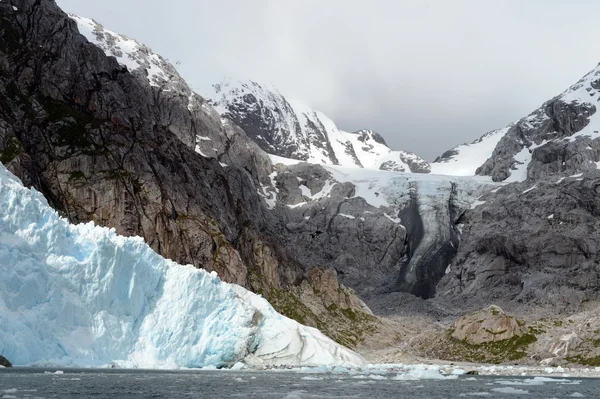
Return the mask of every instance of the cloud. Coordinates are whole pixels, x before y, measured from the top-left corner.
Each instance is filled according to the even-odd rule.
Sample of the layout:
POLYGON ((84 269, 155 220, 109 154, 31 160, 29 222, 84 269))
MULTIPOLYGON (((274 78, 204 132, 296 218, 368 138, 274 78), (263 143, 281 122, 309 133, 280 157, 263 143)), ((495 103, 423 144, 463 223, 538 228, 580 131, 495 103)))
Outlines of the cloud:
POLYGON ((594 20, 600 11, 600 4, 592 1, 561 2, 552 0, 426 1, 290 0, 218 1, 176 0, 166 3, 157 0, 85 2, 78 0, 58 0, 63 9, 96 19, 109 28, 136 38, 174 62, 181 61, 180 71, 192 86, 200 89, 226 76, 272 82, 286 94, 325 112, 343 128, 350 131, 368 127, 379 131, 393 148, 411 150, 431 159, 454 145, 475 139, 484 133, 524 116, 545 101, 574 83, 597 63, 599 25, 594 20))

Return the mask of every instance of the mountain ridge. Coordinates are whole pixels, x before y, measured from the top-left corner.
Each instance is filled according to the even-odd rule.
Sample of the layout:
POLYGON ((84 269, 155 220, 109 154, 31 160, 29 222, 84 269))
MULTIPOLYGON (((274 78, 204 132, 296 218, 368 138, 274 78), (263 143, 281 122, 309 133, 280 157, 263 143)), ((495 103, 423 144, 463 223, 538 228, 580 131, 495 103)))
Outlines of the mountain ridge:
POLYGON ((250 81, 237 81, 229 79, 213 85, 213 92, 204 95, 223 117, 230 119, 239 126, 267 153, 288 158, 303 160, 308 162, 416 173, 430 173, 429 163, 416 154, 404 151, 395 151, 389 148, 381 135, 369 129, 364 129, 351 133, 339 129, 334 122, 323 113, 297 101, 288 99, 273 86, 250 81))
POLYGON ((554 176, 566 176, 595 169, 600 157, 600 117, 597 112, 597 104, 600 99, 600 63, 566 90, 547 101, 526 116, 500 129, 487 133, 472 143, 459 145, 445 152, 432 163, 432 170, 436 173, 481 175, 490 176, 494 181, 519 182, 529 178, 542 179, 554 176))

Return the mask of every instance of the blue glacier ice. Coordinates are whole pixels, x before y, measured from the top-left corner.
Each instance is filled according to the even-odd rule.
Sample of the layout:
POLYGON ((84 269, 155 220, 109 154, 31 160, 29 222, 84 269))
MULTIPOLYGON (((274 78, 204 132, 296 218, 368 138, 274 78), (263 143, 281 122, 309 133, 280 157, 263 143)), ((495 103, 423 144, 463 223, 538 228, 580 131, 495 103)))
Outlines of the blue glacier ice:
POLYGON ((229 366, 241 361, 252 365, 271 366, 337 365, 356 366, 364 364, 363 358, 329 339, 317 330, 300 324, 277 313, 265 299, 238 286, 222 282, 215 273, 177 264, 158 255, 138 237, 128 238, 117 235, 115 230, 96 226, 92 223, 73 225, 58 215, 38 191, 24 187, 21 182, 0 164, 0 353, 17 365, 48 364, 68 366, 100 367, 110 365, 125 367, 161 368, 229 366))

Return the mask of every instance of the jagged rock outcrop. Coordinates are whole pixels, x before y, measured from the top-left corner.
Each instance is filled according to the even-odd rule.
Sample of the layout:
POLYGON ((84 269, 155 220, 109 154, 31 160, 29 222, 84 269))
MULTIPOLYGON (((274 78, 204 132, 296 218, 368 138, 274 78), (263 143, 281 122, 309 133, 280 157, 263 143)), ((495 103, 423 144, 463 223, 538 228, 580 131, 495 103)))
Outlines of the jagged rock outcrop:
POLYGON ((527 330, 512 316, 505 314, 499 306, 492 305, 484 309, 462 317, 455 321, 452 325, 452 337, 456 339, 473 345, 510 339, 526 334, 527 330))
POLYGON ((0 355, 0 366, 7 368, 11 368, 12 367, 12 363, 7 359, 4 356, 0 355))
POLYGON ((224 81, 213 86, 213 90, 205 94, 221 115, 239 125, 262 149, 271 154, 288 158, 317 163, 405 172, 430 173, 430 164, 414 153, 391 150, 379 134, 370 130, 362 130, 352 133, 342 131, 324 114, 298 102, 289 100, 274 87, 250 81, 246 82, 224 81))
POLYGON ((479 205, 465 214, 462 240, 450 271, 439 284, 438 292, 444 302, 455 298, 466 307, 502 302, 504 308, 533 306, 550 308, 554 314, 577 311, 584 302, 597 300, 600 287, 600 171, 594 170, 571 177, 548 181, 527 181, 523 183, 507 185, 496 192, 485 195, 479 205))
POLYGON ((130 39, 111 33, 89 21, 78 22, 90 28, 87 34, 97 39, 102 37, 112 45, 105 50, 118 58, 107 57, 98 46, 90 43, 78 33, 76 22, 63 13, 53 1, 17 0, 0 4, 0 160, 27 185, 37 187, 53 206, 74 223, 92 221, 115 228, 122 235, 140 235, 159 253, 178 262, 217 271, 224 280, 240 284, 262 293, 268 298, 278 294, 280 309, 298 300, 292 290, 305 280, 306 267, 295 260, 270 228, 278 223, 263 202, 272 167, 269 158, 236 125, 221 123, 219 115, 188 87, 172 68, 167 78, 152 69, 165 61, 139 47, 139 54, 126 66, 119 63, 119 42, 130 39))
POLYGON ((541 108, 512 126, 498 143, 492 155, 475 173, 482 175, 490 175, 495 182, 508 180, 521 181, 528 177, 533 178, 541 178, 558 174, 572 174, 590 169, 597 169, 595 164, 600 158, 600 140, 594 139, 600 136, 592 131, 590 135, 572 136, 581 131, 589 124, 590 118, 596 111, 595 104, 572 97, 573 93, 567 93, 555 98, 544 104, 541 108))

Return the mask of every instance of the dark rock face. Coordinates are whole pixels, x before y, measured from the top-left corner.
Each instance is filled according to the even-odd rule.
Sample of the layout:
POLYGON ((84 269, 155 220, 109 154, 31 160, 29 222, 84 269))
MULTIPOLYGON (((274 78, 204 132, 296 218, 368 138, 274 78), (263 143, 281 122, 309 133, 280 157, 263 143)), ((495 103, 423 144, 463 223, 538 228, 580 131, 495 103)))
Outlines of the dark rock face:
POLYGON ((0 366, 8 368, 12 367, 12 363, 7 359, 4 357, 0 355, 0 366))
POLYGON ((597 300, 600 286, 600 171, 588 171, 581 177, 570 177, 560 181, 529 181, 504 187, 497 192, 488 194, 483 198, 486 202, 467 212, 464 218, 464 231, 458 253, 452 264, 450 273, 443 278, 438 287, 441 301, 456 299, 467 306, 475 307, 496 302, 506 302, 508 307, 527 306, 549 307, 557 312, 570 312, 578 310, 583 302, 597 300))
POLYGON ((340 164, 332 147, 325 128, 319 118, 303 116, 305 120, 300 120, 296 111, 283 95, 274 90, 268 90, 257 83, 251 81, 232 88, 225 83, 215 85, 216 96, 208 101, 220 110, 223 116, 242 128, 248 137, 257 143, 261 149, 269 153, 293 159, 306 160, 311 156, 309 148, 315 146, 325 159, 334 164, 340 164), (219 94, 224 97, 219 99, 219 94))
POLYGON ((434 163, 443 162, 458 154, 459 153, 455 150, 447 150, 441 155, 435 158, 434 163))
MULTIPOLYGON (((355 188, 350 182, 335 184, 328 196, 300 207, 290 209, 286 207, 279 209, 283 223, 281 227, 281 234, 296 258, 304 264, 334 269, 343 284, 354 289, 360 294, 393 290, 395 283, 394 276, 398 276, 401 262, 405 255, 406 232, 402 225, 395 223, 385 216, 385 211, 370 205, 362 198, 355 198, 355 188)), ((279 190, 279 200, 287 204, 296 204, 304 202, 299 186, 303 185, 309 188, 312 193, 319 193, 327 183, 330 177, 328 172, 318 165, 300 164, 290 167, 283 167, 277 178, 277 186, 279 190)))
MULTIPOLYGON (((460 221, 465 224, 457 255, 451 265, 451 272, 444 277, 438 286, 439 301, 470 309, 493 303, 503 303, 510 309, 533 307, 549 309, 551 313, 578 311, 583 302, 596 300, 600 257, 598 245, 598 186, 600 182, 600 136, 596 126, 600 68, 596 68, 560 95, 548 101, 530 115, 509 126, 488 160, 477 170, 477 174, 491 176, 494 181, 503 181, 512 176, 518 168, 527 172, 516 180, 526 179, 523 183, 513 183, 483 197, 484 203, 465 213, 460 221)), ((447 152, 440 159, 457 155, 447 152)))
POLYGON ((354 133, 357 134, 359 141, 364 142, 362 143, 368 144, 368 141, 371 140, 375 141, 377 143, 387 146, 387 144, 382 136, 378 133, 374 131, 370 130, 360 130, 354 133))
POLYGON ((172 111, 179 108, 159 91, 141 82, 77 33, 74 23, 53 2, 15 1, 17 11, 13 11, 10 4, 0 3, 2 32, 0 40, 0 143, 4 144, 3 161, 27 185, 32 185, 41 190, 55 208, 60 210, 74 223, 93 220, 100 224, 115 227, 120 234, 143 236, 152 247, 167 257, 220 272, 227 280, 246 284, 243 262, 253 263, 248 243, 259 236, 257 232, 264 213, 260 198, 256 193, 258 174, 255 169, 223 168, 217 160, 199 156, 193 149, 195 134, 184 127, 191 120, 196 127, 210 127, 212 121, 197 115, 178 119, 172 111), (248 258, 241 259, 237 252, 248 258))

